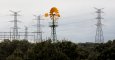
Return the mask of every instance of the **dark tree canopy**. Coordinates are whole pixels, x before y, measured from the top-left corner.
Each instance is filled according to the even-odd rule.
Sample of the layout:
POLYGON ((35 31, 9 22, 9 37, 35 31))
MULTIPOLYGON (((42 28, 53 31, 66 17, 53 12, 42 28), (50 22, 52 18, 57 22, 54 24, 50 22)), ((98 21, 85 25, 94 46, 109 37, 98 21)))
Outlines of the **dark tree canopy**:
POLYGON ((31 43, 25 40, 14 40, 12 41, 8 40, 4 40, 4 41, 0 43, 0 60, 115 60, 115 40, 111 41, 110 39, 107 43, 100 44, 90 43, 82 43, 76 44, 69 41, 58 41, 54 43, 53 44, 51 40, 43 41, 45 42, 35 43, 31 43))

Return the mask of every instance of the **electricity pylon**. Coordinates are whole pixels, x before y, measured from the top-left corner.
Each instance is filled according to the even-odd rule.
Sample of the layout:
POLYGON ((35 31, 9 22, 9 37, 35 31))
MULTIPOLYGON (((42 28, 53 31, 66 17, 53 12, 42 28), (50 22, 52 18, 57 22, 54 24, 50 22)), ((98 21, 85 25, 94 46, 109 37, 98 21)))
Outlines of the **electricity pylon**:
POLYGON ((9 11, 13 13, 12 17, 13 16, 14 16, 14 20, 9 22, 14 22, 13 31, 13 38, 11 39, 15 40, 19 39, 18 30, 18 22, 21 22, 17 20, 17 17, 21 15, 17 14, 21 11, 15 12, 16 11, 11 11, 11 10, 9 11))
POLYGON ((104 8, 100 9, 94 8, 98 11, 96 11, 97 15, 97 19, 96 17, 97 21, 96 27, 97 26, 95 39, 95 43, 104 43, 104 39, 102 27, 102 23, 101 20, 103 19, 102 16, 103 11, 101 10, 104 8))
MULTIPOLYGON (((43 20, 41 17, 41 15, 38 16, 34 15, 36 17, 37 23, 37 30, 36 34, 37 32, 36 39, 37 40, 40 40, 41 43, 43 41, 42 36, 42 31, 41 24, 41 20, 43 20)), ((35 41, 37 42, 39 41, 35 41)))
POLYGON ((24 39, 27 40, 28 40, 28 27, 25 27, 25 34, 24 39))

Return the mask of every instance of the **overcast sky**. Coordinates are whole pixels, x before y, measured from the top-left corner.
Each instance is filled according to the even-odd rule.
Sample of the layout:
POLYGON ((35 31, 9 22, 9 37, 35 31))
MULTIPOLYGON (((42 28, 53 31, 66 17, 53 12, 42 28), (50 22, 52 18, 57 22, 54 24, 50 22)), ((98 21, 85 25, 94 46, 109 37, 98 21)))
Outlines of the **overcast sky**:
MULTIPOLYGON (((59 25, 57 29, 57 35, 58 39, 65 39, 63 38, 70 40, 74 42, 93 42, 95 41, 95 37, 96 27, 95 25, 97 21, 95 18, 96 18, 96 15, 94 7, 100 8, 104 8, 103 11, 104 12, 102 16, 103 16, 104 19, 102 21, 103 25, 103 29, 105 40, 105 41, 110 40, 111 40, 115 39, 115 27, 114 29, 115 23, 114 24, 115 20, 115 0, 0 0, 0 31, 9 31, 9 28, 13 26, 13 23, 7 22, 13 20, 13 17, 9 16, 13 13, 9 12, 9 10, 17 11, 21 11, 20 14, 19 20, 23 22, 18 24, 18 26, 21 27, 20 31, 22 31, 24 30, 24 26, 28 26, 30 32, 31 31, 35 31, 35 27, 32 27, 35 23, 33 15, 42 15, 47 12, 49 12, 50 8, 53 7, 57 7, 59 10, 61 16, 58 22, 59 25)), ((48 27, 50 20, 51 19, 47 19, 41 22, 45 26, 41 29, 45 32, 43 34, 44 38, 46 37, 50 37, 50 28, 48 27)))

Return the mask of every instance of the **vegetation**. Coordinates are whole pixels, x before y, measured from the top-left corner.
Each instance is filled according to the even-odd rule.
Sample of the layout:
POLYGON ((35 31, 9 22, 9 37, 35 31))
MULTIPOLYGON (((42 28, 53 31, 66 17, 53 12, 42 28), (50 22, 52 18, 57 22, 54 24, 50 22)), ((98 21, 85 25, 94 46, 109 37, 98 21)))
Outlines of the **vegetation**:
POLYGON ((35 43, 31 43, 25 40, 14 40, 12 41, 8 40, 4 40, 4 41, 0 43, 0 60, 115 60, 115 40, 111 41, 109 41, 106 43, 102 44, 86 43, 82 43, 76 44, 69 41, 60 41, 53 43, 52 44, 51 40, 43 41, 45 42, 35 43))

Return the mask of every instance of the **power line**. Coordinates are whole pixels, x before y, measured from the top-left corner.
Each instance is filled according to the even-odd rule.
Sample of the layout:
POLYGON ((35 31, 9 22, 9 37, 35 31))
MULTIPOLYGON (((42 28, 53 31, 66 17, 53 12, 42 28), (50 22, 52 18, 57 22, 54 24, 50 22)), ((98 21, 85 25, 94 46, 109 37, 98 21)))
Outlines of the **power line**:
POLYGON ((80 21, 76 22, 72 22, 60 24, 61 25, 66 26, 64 25, 69 25, 79 23, 88 22, 94 20, 92 19, 85 20, 87 19, 80 21))

